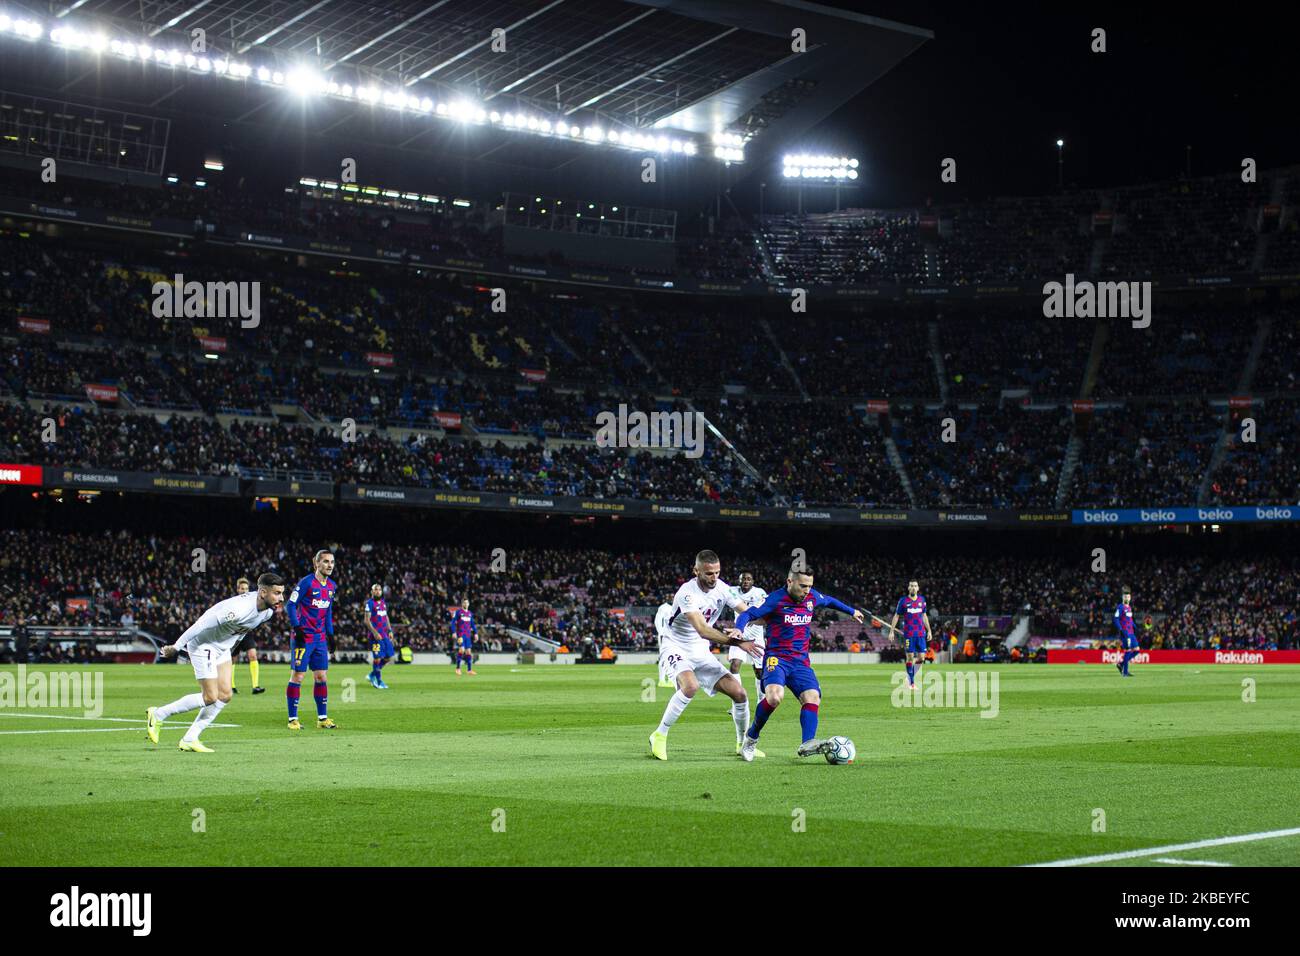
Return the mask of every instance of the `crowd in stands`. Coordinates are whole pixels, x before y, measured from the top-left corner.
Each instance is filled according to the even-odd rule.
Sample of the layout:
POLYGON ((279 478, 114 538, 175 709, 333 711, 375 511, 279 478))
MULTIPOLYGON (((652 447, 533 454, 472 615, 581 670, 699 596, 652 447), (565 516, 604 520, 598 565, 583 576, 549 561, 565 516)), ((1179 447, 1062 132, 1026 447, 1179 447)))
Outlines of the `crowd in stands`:
POLYGON ((1201 482, 1222 429, 1222 415, 1200 402, 1189 404, 1127 405, 1120 409, 1098 410, 1081 429, 1081 451, 1069 500, 1079 506, 1114 507, 1137 503, 1188 506, 1197 503, 1201 482))
POLYGON ((984 309, 974 314, 945 312, 936 324, 950 402, 998 402, 1004 390, 1024 390, 1033 398, 1070 399, 1078 395, 1093 334, 1093 325, 1084 321, 1047 319, 1005 309, 984 309))
MULTIPOLYGON (((371 541, 362 544, 336 543, 335 649, 357 649, 368 644, 363 605, 374 583, 383 585, 397 642, 419 650, 442 650, 449 639, 448 611, 466 597, 479 623, 479 650, 516 650, 519 643, 510 628, 576 648, 587 639, 622 650, 656 650, 650 614, 683 583, 692 556, 659 551, 511 547, 505 570, 494 570, 486 549, 443 545, 405 545, 371 541)), ((310 572, 310 556, 319 545, 292 539, 269 541, 258 538, 143 536, 127 532, 76 532, 0 531, 0 624, 121 626, 126 620, 164 640, 174 640, 206 607, 233 593, 236 578, 273 571, 293 583, 310 572), (209 557, 205 572, 192 571, 192 550, 202 546, 209 557)), ((1296 556, 1245 559, 1204 555, 1194 559, 1135 557, 1125 562, 1124 583, 1132 588, 1138 613, 1159 623, 1139 632, 1149 647, 1298 647, 1296 556)), ((1082 560, 1020 556, 1006 552, 974 557, 938 553, 924 559, 920 582, 938 635, 956 631, 962 615, 1033 615, 1035 633, 1059 637, 1062 617, 1074 617, 1076 633, 1111 638, 1117 586, 1082 560)), ((818 588, 888 618, 917 568, 914 558, 865 554, 818 564, 818 588)), ((868 648, 879 627, 844 626, 836 612, 822 611, 814 624, 815 650, 868 648)), ((724 580, 735 581, 746 571, 767 591, 778 587, 786 572, 777 562, 746 555, 724 555, 724 580)), ((288 646, 288 621, 279 616, 265 626, 259 642, 271 648, 288 646)))
POLYGON ((1266 502, 1300 506, 1300 403, 1297 399, 1269 398, 1261 406, 1232 410, 1225 455, 1212 475, 1210 490, 1210 504, 1248 505, 1266 502))
MULTIPOLYGON (((895 284, 945 286, 990 285, 1085 275, 1219 274, 1248 271, 1254 263, 1258 237, 1254 225, 1261 202, 1279 179, 1283 185, 1284 225, 1265 247, 1267 269, 1294 268, 1300 259, 1295 209, 1300 203, 1300 170, 1281 169, 1262 172, 1259 184, 1243 184, 1238 173, 1101 190, 1069 190, 1046 196, 997 198, 918 210, 848 210, 834 213, 778 214, 719 222, 716 233, 678 237, 677 271, 704 281, 763 281, 780 286, 895 284), (1113 233, 1099 242, 1092 233, 1091 216, 1099 211, 1112 215, 1113 233)), ((375 196, 289 184, 270 190, 216 176, 203 187, 180 182, 152 188, 62 177, 57 183, 42 183, 38 174, 0 168, 0 191, 26 198, 192 222, 195 231, 231 236, 251 230, 312 237, 316 241, 376 243, 391 251, 433 253, 479 260, 504 258, 501 197, 482 198, 463 208, 443 199, 434 205, 404 193, 375 196)))
POLYGON ((1150 276, 1184 273, 1210 275, 1249 271, 1257 239, 1248 214, 1261 203, 1258 185, 1243 183, 1239 175, 1189 179, 1126 188, 1115 192, 1115 233, 1106 244, 1102 266, 1103 274, 1150 276))
POLYGON ((1098 398, 1120 397, 1128 395, 1227 395, 1235 390, 1245 367, 1257 326, 1255 322, 1239 322, 1223 311, 1191 311, 1184 309, 1174 311, 1162 310, 1145 330, 1133 328, 1131 322, 1122 320, 1110 323, 1094 394, 1098 398))
POLYGON ((965 407, 952 410, 913 408, 893 414, 894 436, 907 467, 919 508, 978 507, 1051 509, 1055 504, 1060 468, 1072 424, 1069 412, 1058 408, 1033 410, 1010 404, 1002 406, 965 407))

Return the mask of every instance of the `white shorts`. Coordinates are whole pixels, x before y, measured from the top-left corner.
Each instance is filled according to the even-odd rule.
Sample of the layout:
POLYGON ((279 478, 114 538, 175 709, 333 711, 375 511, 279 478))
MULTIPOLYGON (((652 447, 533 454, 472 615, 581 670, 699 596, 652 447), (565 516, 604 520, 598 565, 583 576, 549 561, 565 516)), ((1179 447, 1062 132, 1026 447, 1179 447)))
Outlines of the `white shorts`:
POLYGON ((748 661, 754 668, 762 668, 763 654, 765 650, 765 636, 761 632, 755 636, 748 633, 743 634, 744 639, 753 641, 759 652, 757 656, 749 654, 738 646, 729 646, 727 653, 728 660, 748 661))
POLYGON ((232 658, 230 649, 220 647, 210 644, 194 646, 190 651, 190 659, 196 680, 213 679, 218 676, 218 669, 222 663, 231 662, 232 658))
POLYGON ((693 671, 701 689, 709 696, 715 696, 717 682, 730 674, 728 668, 709 650, 706 642, 701 641, 700 649, 683 649, 680 645, 673 642, 664 642, 659 663, 661 674, 675 682, 679 674, 686 671, 693 671))

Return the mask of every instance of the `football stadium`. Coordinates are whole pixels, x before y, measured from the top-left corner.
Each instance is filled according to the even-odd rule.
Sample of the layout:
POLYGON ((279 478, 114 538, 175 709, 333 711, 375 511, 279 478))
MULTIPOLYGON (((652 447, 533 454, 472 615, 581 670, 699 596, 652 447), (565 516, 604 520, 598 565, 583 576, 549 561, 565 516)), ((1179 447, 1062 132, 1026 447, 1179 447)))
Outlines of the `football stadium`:
MULTIPOLYGON (((1191 887, 1173 917, 1107 892, 1094 915, 1113 928, 1130 914, 1251 927, 1240 870, 1300 864, 1300 456, 1300 142, 1286 114, 1295 76, 1282 39, 1197 25, 1183 37, 1147 13, 758 0, 413 0, 389 3, 222 0, 0 0, 0 865, 43 869, 65 893, 103 873, 200 866, 219 891, 224 869, 286 865, 286 841, 328 881, 354 867, 695 867, 918 868, 961 897, 963 868, 999 868, 1025 901, 1067 878, 1018 868, 1142 873, 1122 887, 1191 887)), ((108 925, 107 910, 73 892, 37 905, 53 927, 108 925)))

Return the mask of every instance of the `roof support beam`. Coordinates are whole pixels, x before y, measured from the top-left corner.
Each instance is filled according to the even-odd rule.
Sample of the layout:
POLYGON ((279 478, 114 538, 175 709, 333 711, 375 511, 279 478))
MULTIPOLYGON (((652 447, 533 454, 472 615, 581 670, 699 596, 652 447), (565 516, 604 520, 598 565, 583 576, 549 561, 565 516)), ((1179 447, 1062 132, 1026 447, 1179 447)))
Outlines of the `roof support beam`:
MULTIPOLYGON (((490 34, 487 38, 467 48, 460 53, 437 64, 418 76, 406 81, 405 85, 410 86, 457 62, 476 50, 493 42, 490 34)), ((562 4, 566 0, 553 0, 545 6, 523 17, 503 30, 507 33, 512 30, 562 4)))
POLYGON ((582 103, 565 111, 565 115, 571 115, 577 111, 588 107, 628 86, 645 78, 656 71, 672 64, 703 49, 708 46, 721 40, 733 33, 737 32, 737 28, 733 27, 727 29, 711 38, 669 59, 657 64, 637 75, 593 97, 582 103))
POLYGON ((648 9, 628 21, 604 33, 590 41, 528 73, 499 90, 492 93, 485 97, 483 101, 487 102, 499 95, 507 93, 516 87, 549 70, 566 60, 598 44, 656 12, 654 9, 648 9))

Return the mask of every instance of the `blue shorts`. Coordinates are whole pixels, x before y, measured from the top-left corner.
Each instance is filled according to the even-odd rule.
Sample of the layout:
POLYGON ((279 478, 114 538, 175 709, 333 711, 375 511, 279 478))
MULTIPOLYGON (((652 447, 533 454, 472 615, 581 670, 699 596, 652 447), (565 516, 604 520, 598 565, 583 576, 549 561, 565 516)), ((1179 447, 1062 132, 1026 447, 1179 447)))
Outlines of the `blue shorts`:
POLYGON ((906 652, 924 654, 928 651, 927 639, 923 634, 918 636, 910 636, 906 637, 906 652))
POLYGON ((319 641, 300 645, 297 641, 291 641, 292 662, 291 666, 294 671, 299 673, 309 670, 327 670, 329 665, 329 652, 327 642, 319 641))
POLYGON ((371 650, 372 656, 376 659, 382 659, 395 656, 394 646, 390 638, 385 637, 377 641, 372 639, 371 646, 371 650))
POLYGON ((820 685, 812 668, 806 664, 781 659, 775 656, 765 656, 761 682, 764 689, 770 684, 783 685, 798 696, 808 690, 816 690, 820 692, 820 685))
POLYGON ((472 640, 465 640, 460 643, 459 648, 460 653, 469 654, 472 652, 472 640))

